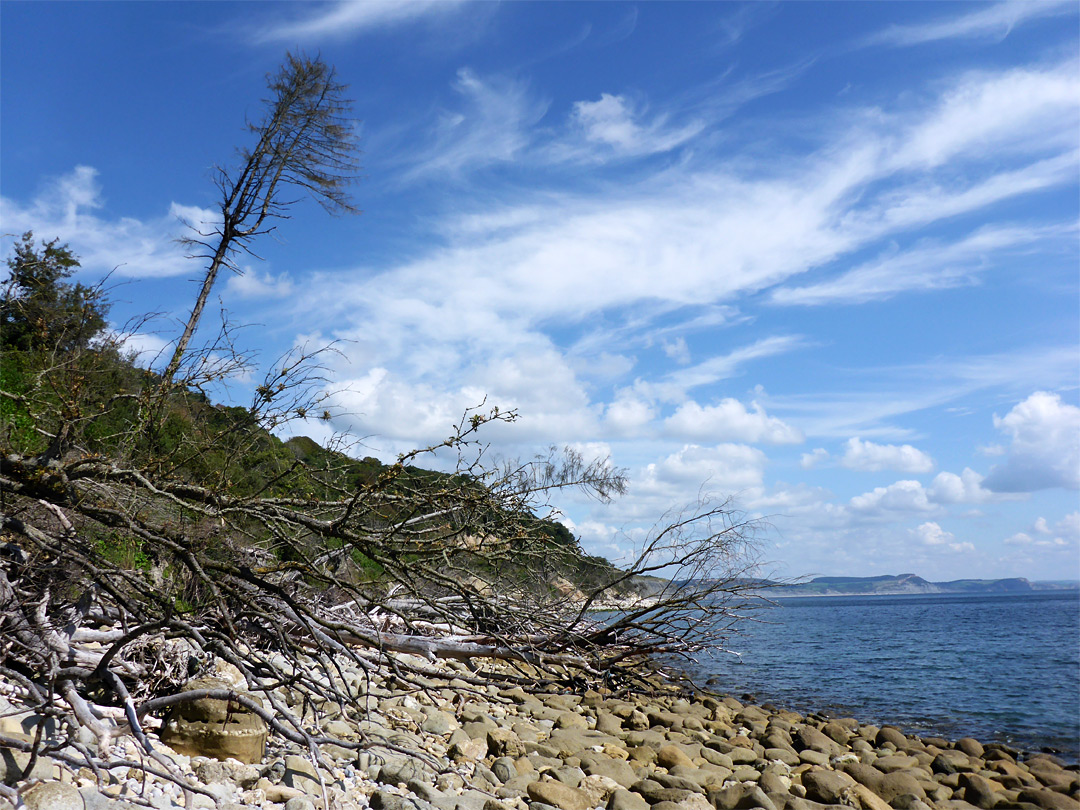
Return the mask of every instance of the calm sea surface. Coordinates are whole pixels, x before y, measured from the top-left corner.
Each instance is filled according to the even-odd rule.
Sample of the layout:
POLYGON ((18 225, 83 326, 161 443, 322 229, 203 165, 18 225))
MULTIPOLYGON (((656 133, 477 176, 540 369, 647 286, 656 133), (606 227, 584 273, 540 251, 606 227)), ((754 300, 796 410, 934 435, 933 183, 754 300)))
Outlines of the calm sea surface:
POLYGON ((732 694, 753 693, 758 703, 767 702, 804 712, 821 711, 877 723, 890 722, 910 732, 1003 742, 1033 751, 1049 746, 1075 762, 1080 748, 1080 591, 989 596, 949 595, 800 598, 779 598, 777 607, 754 615, 763 620, 746 623, 743 634, 730 639, 728 645, 739 657, 723 653, 702 654, 692 673, 703 680, 712 676, 714 689, 732 694))

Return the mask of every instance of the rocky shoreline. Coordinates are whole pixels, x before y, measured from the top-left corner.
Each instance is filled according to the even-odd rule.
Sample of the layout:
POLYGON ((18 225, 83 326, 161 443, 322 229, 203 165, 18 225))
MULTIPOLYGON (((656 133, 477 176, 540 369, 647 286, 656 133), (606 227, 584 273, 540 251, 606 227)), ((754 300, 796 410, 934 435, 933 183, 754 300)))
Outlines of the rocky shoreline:
MULTIPOLYGON (((1027 754, 1004 745, 906 736, 898 729, 744 703, 731 697, 671 694, 616 696, 599 692, 549 694, 478 685, 474 673, 462 663, 442 663, 450 677, 404 691, 387 669, 376 675, 342 665, 338 676, 365 680, 364 705, 317 707, 322 732, 343 744, 322 744, 316 752, 267 735, 258 718, 233 702, 203 699, 173 712, 150 737, 159 758, 192 783, 192 806, 225 810, 312 810, 316 808, 392 810, 815 810, 827 805, 865 810, 1080 810, 1078 769, 1046 754, 1027 754)), ((173 781, 147 774, 135 743, 119 721, 111 762, 125 762, 98 774, 41 756, 26 781, 19 782, 19 800, 32 810, 121 810, 135 806, 184 807, 183 790, 173 781)), ((38 725, 45 722, 45 740, 56 731, 44 720, 0 703, 0 735, 33 741, 38 725)), ((0 780, 12 785, 28 764, 28 753, 0 748, 0 780)), ((244 688, 227 666, 218 670, 218 685, 244 688)), ((293 697, 284 685, 275 693, 286 702, 293 697)), ((73 740, 69 754, 94 740, 73 740)), ((13 803, 0 797, 0 809, 13 803)))

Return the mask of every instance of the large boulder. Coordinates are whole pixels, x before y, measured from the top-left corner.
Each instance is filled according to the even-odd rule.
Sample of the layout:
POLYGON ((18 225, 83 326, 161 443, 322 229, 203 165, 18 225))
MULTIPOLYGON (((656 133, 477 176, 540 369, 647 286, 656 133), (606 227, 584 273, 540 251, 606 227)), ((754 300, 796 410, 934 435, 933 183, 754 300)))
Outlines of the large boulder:
POLYGON ((536 781, 528 785, 527 790, 528 795, 534 802, 541 802, 565 810, 588 810, 592 805, 590 796, 585 792, 556 781, 536 781))
MULTIPOLYGON (((248 764, 260 762, 264 754, 268 730, 262 718, 237 702, 204 697, 180 703, 173 707, 167 716, 160 733, 161 740, 175 751, 191 756, 204 756, 221 760, 232 758, 248 764)), ((182 688, 182 692, 232 688, 227 682, 212 678, 200 678, 188 682, 182 688)), ((243 694, 261 706, 261 699, 249 693, 243 694)))

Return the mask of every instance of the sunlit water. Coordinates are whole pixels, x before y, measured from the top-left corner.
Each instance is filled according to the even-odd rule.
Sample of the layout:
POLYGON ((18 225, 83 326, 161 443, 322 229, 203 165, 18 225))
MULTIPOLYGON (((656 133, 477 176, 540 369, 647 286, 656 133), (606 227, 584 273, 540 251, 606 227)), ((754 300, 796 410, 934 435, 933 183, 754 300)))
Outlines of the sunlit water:
POLYGON ((731 638, 728 644, 740 657, 718 652, 700 655, 698 667, 687 669, 699 679, 713 678, 713 689, 733 694, 754 693, 757 702, 772 702, 781 707, 855 717, 866 722, 893 723, 910 732, 1002 742, 1033 751, 1049 746, 1075 762, 1080 748, 1080 591, 1007 595, 932 595, 779 599, 777 608, 755 614, 765 621, 746 624, 742 635, 731 638))

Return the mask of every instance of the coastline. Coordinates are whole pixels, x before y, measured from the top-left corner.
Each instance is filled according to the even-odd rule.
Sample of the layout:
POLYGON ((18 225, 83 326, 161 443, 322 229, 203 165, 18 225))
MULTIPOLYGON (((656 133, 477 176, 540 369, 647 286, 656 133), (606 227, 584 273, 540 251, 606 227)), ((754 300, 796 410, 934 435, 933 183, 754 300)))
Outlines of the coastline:
MULTIPOLYGON (((321 764, 296 744, 271 739, 263 755, 251 763, 206 758, 174 741, 175 749, 161 742, 161 731, 150 732, 156 749, 199 787, 193 806, 236 809, 309 810, 319 806, 381 810, 700 810, 814 810, 837 805, 863 810, 1078 810, 1078 769, 1047 755, 1020 751, 1001 744, 904 735, 898 728, 798 712, 706 693, 678 694, 657 673, 655 694, 545 693, 478 685, 473 671, 458 662, 440 662, 447 677, 405 688, 384 671, 369 680, 362 703, 327 714, 320 730, 346 743, 320 745, 321 764)), ((159 809, 183 806, 180 788, 168 781, 135 779, 129 766, 111 768, 100 783, 87 770, 71 771, 42 756, 34 767, 34 775, 46 781, 24 792, 28 807, 125 808, 139 794, 159 809), (66 793, 72 805, 32 803, 48 791, 66 793)), ((8 716, 0 720, 0 735, 31 734, 41 718, 8 716)), ((119 736, 115 753, 134 754, 133 740, 119 736)), ((0 762, 16 761, 25 756, 9 749, 0 762)), ((509 671, 502 664, 483 663, 489 673, 509 671)), ((341 677, 366 676, 342 666, 341 677)), ((279 697, 288 701, 290 690, 282 686, 279 697)), ((244 686, 231 674, 233 688, 244 686)))

